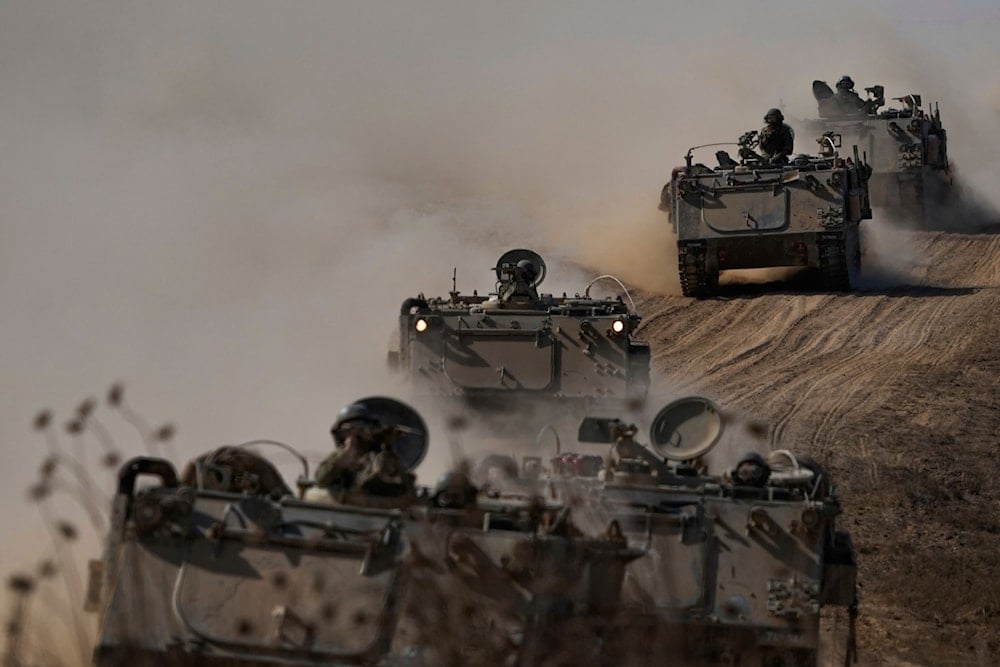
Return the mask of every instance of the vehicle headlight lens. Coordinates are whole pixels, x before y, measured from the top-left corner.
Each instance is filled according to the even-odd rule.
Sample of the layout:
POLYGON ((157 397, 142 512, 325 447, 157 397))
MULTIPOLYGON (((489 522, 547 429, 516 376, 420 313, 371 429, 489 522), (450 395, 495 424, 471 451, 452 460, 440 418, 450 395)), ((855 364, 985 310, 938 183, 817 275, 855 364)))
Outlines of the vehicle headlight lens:
POLYGON ((415 321, 414 327, 417 333, 423 333, 428 329, 429 325, 427 320, 423 318, 420 318, 415 321))
POLYGON ((612 330, 615 334, 621 334, 625 329, 625 322, 619 319, 614 321, 611 326, 612 330))

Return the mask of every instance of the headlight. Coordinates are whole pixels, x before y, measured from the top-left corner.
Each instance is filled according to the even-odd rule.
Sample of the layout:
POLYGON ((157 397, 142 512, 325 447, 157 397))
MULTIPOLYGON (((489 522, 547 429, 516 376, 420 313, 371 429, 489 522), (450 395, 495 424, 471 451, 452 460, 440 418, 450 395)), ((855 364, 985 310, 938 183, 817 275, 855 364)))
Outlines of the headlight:
POLYGON ((621 334, 625 330, 626 326, 623 320, 619 319, 614 321, 611 326, 611 329, 614 334, 621 334))
POLYGON ((428 329, 429 325, 427 320, 423 318, 419 318, 414 322, 414 327, 417 333, 423 333, 428 329))

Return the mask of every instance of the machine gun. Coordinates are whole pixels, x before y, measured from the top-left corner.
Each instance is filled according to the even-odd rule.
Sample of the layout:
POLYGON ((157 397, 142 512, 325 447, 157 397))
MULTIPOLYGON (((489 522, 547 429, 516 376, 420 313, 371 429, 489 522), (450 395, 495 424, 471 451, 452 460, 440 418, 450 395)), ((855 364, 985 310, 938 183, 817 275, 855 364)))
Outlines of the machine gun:
POLYGON ((520 249, 506 252, 500 259, 495 269, 497 277, 497 285, 496 292, 499 301, 503 303, 517 302, 523 304, 533 304, 539 301, 537 288, 545 277, 546 267, 544 260, 535 252, 524 249, 520 249))
POLYGON ((743 133, 737 141, 739 148, 739 155, 741 164, 765 164, 769 161, 756 150, 760 144, 760 138, 758 130, 752 130, 743 133))
POLYGON ((884 91, 884 85, 875 85, 864 89, 868 95, 868 99, 865 101, 864 110, 866 114, 872 114, 876 113, 877 109, 885 104, 884 91))

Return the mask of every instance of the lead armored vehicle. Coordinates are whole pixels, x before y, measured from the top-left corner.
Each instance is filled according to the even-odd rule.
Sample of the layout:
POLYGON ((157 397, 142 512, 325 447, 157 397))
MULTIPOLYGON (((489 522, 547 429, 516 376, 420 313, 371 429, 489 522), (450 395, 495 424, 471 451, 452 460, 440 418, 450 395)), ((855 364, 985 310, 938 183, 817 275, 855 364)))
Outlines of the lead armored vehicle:
POLYGON ((620 298, 597 298, 590 295, 593 280, 583 294, 555 296, 538 291, 546 275, 546 264, 536 252, 517 248, 502 255, 495 266, 496 286, 490 294, 462 294, 453 288, 447 297, 428 298, 422 295, 403 301, 395 337, 389 353, 389 364, 399 370, 410 384, 413 394, 492 413, 517 414, 517 419, 506 421, 520 425, 525 433, 533 433, 550 418, 553 409, 575 417, 574 423, 593 410, 608 408, 616 415, 624 404, 644 400, 649 386, 649 346, 634 336, 641 319, 628 296, 628 304, 620 298))
MULTIPOLYGON (((99 614, 99 632, 93 660, 98 667, 224 667, 334 665, 546 664, 554 652, 586 665, 601 649, 602 628, 617 607, 625 566, 642 552, 628 546, 615 525, 604 527, 588 536, 573 522, 569 507, 538 497, 502 501, 479 494, 460 471, 446 476, 437 487, 393 490, 391 485, 357 486, 349 493, 313 486, 306 460, 295 493, 255 447, 269 445, 296 452, 282 443, 259 441, 216 449, 193 461, 181 476, 167 460, 145 457, 131 460, 121 469, 102 561, 92 563, 88 602, 99 614)), ((360 430, 378 428, 383 448, 372 460, 411 470, 424 457, 427 441, 423 420, 408 405, 375 396, 348 406, 368 414, 360 430)))
POLYGON ((825 82, 816 80, 812 84, 813 94, 817 101, 819 118, 805 121, 804 129, 813 135, 831 132, 841 135, 846 145, 855 145, 866 154, 873 171, 869 186, 871 205, 891 209, 916 226, 932 225, 934 215, 952 194, 952 179, 947 150, 947 133, 942 124, 939 105, 923 110, 921 95, 911 94, 893 99, 900 106, 880 110, 885 104, 884 87, 880 85, 865 88, 867 97, 859 108, 844 108, 836 103, 837 97, 825 82))
MULTIPOLYGON (((659 664, 666 655, 676 664, 807 667, 817 664, 820 608, 840 604, 855 612, 855 561, 849 535, 835 528, 840 509, 830 477, 813 461, 785 450, 714 463, 712 449, 722 435, 724 419, 712 402, 688 397, 663 408, 651 424, 649 446, 639 443, 635 426, 607 417, 584 419, 578 433, 580 452, 536 452, 518 461, 483 461, 486 480, 475 486, 461 470, 447 474, 435 487, 351 497, 312 485, 306 462, 294 494, 274 467, 251 447, 283 444, 264 441, 217 449, 195 460, 180 476, 166 460, 142 457, 129 461, 121 471, 102 562, 91 568, 89 603, 101 613, 94 663, 99 666, 233 667, 302 665, 579 664, 659 664)), ((378 414, 394 459, 409 469, 421 461, 428 443, 422 419, 406 405, 375 396, 354 403, 378 414)))
POLYGON ((521 478, 543 480, 549 494, 572 506, 597 524, 620 527, 622 540, 644 553, 626 567, 620 605, 606 633, 605 658, 615 658, 610 664, 675 664, 693 667, 724 665, 747 667, 815 667, 820 661, 820 610, 825 606, 844 608, 849 621, 842 645, 822 648, 852 657, 855 652, 856 566, 850 535, 836 527, 841 508, 830 476, 810 458, 780 449, 763 456, 752 452, 727 460, 712 450, 722 436, 726 420, 710 400, 694 397, 678 400, 662 409, 651 424, 648 445, 639 443, 637 427, 617 419, 587 418, 578 431, 579 451, 557 453, 545 464, 537 458, 526 459, 521 478), (602 449, 586 451, 587 443, 603 445, 602 449))
POLYGON ((726 144, 709 144, 688 149, 683 167, 675 168, 661 195, 660 209, 668 212, 677 238, 678 266, 681 286, 684 296, 709 297, 717 292, 720 271, 777 267, 810 267, 819 271, 824 289, 845 292, 857 288, 861 266, 859 223, 872 217, 868 194, 869 166, 860 158, 855 147, 853 158, 840 156, 841 136, 829 132, 819 138, 819 154, 794 156, 785 164, 771 164, 755 151, 759 140, 756 131, 745 133, 738 141, 740 160, 734 160, 724 150, 716 152, 717 165, 712 167, 693 162, 693 150, 726 144))

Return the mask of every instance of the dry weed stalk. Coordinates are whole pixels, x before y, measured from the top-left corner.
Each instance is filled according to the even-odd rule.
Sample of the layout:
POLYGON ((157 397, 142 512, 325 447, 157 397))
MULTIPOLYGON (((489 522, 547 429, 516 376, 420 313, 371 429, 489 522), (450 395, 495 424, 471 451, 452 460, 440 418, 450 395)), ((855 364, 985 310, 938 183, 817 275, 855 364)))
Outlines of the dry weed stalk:
MULTIPOLYGON (((47 606, 46 619, 57 617, 71 632, 82 662, 89 653, 94 640, 80 612, 83 608, 83 581, 71 546, 81 538, 79 526, 70 521, 56 517, 50 503, 57 492, 63 494, 84 511, 94 535, 100 539, 104 536, 111 489, 102 489, 91 473, 86 448, 89 434, 96 442, 100 450, 96 462, 100 468, 112 471, 112 486, 123 457, 109 430, 98 417, 99 401, 89 397, 80 402, 64 426, 72 441, 71 449, 64 448, 56 431, 54 412, 48 409, 40 410, 32 422, 33 429, 43 435, 47 452, 39 467, 38 479, 27 489, 28 500, 36 505, 50 537, 52 554, 37 563, 35 576, 12 575, 7 585, 14 595, 14 605, 7 626, 7 649, 2 667, 62 667, 67 663, 53 654, 50 634, 51 624, 36 627, 30 620, 28 601, 34 596, 47 606), (45 594, 44 585, 60 581, 70 608, 59 597, 45 594)), ((144 419, 124 402, 124 385, 117 381, 107 393, 107 404, 140 433, 147 452, 153 453, 154 446, 161 449, 174 438, 175 428, 169 423, 151 430, 144 419)))

